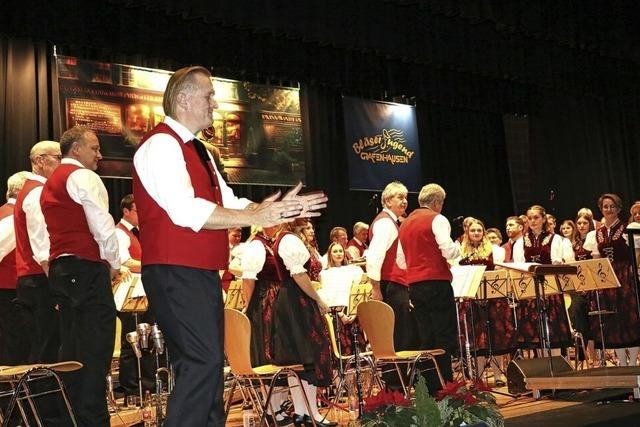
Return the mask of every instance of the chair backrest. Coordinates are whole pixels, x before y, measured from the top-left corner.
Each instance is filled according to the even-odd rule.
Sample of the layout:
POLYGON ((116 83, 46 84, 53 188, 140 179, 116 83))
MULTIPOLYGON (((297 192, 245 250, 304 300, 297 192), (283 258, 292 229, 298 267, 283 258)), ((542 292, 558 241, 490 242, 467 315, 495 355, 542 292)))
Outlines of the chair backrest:
POLYGON ((249 375, 253 374, 250 355, 251 325, 249 320, 246 315, 237 310, 226 308, 224 310, 224 347, 230 366, 232 373, 239 375, 249 375))
POLYGON ((358 306, 357 316, 363 329, 367 335, 373 353, 376 358, 382 358, 395 357, 395 351, 393 337, 395 318, 392 308, 387 304, 383 302, 375 300, 371 300, 360 303, 358 306))

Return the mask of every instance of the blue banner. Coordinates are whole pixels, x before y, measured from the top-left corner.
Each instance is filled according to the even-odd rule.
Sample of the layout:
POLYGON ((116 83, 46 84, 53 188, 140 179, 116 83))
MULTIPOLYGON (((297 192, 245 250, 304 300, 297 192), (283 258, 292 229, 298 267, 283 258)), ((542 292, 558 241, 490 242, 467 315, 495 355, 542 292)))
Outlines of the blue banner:
POLYGON ((351 97, 343 97, 344 118, 350 189, 357 190, 382 191, 389 182, 396 180, 402 182, 412 193, 420 190, 422 178, 415 107, 407 105, 374 101, 351 97))

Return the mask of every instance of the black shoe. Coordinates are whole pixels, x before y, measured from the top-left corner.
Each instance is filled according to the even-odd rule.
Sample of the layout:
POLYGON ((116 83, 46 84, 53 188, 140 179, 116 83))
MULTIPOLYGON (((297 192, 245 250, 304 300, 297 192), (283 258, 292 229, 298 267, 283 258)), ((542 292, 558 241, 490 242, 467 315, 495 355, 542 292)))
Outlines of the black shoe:
POLYGON ((295 427, 302 427, 306 425, 305 421, 306 415, 305 416, 296 414, 293 415, 292 421, 295 427))
POLYGON ((284 416, 281 420, 278 420, 276 417, 276 422, 278 427, 282 427, 287 426, 293 423, 294 421, 292 417, 288 416, 284 416))

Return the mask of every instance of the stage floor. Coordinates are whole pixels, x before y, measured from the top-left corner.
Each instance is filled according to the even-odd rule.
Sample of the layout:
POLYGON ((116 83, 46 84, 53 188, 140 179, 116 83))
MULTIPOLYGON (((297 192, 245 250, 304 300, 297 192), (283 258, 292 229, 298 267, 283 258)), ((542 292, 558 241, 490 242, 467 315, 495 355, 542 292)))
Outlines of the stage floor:
MULTIPOLYGON (((631 389, 610 389, 606 390, 576 391, 561 391, 553 395, 545 393, 539 401, 527 396, 514 399, 501 395, 496 394, 497 401, 505 418, 505 427, 576 427, 580 426, 625 427, 640 426, 640 402, 621 402, 633 395, 631 389)), ((125 410, 117 416, 112 416, 111 427, 122 427, 135 425, 141 421, 140 412, 133 410, 125 410)), ((240 405, 236 404, 232 407, 226 426, 242 427, 242 411, 240 405)), ((342 426, 347 426, 350 422, 348 413, 331 409, 328 415, 329 419, 336 421, 342 426)), ((495 390, 506 393, 507 389, 503 387, 495 390)))

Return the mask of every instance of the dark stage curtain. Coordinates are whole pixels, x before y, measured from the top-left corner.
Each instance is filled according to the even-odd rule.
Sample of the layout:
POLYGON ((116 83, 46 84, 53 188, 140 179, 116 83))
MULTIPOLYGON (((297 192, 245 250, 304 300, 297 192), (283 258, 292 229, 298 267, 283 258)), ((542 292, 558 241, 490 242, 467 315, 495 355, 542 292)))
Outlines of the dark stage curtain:
POLYGON ((51 137, 53 132, 52 111, 49 101, 51 95, 48 77, 49 67, 49 57, 46 43, 36 43, 27 39, 11 39, 0 36, 0 168, 2 180, 0 184, 0 191, 3 201, 6 190, 6 179, 12 174, 21 170, 30 170, 29 151, 34 142, 51 137))
MULTIPOLYGON (((416 102, 425 182, 438 181, 449 192, 444 213, 448 216, 473 215, 484 219, 488 225, 501 225, 505 217, 513 213, 505 143, 500 118, 505 111, 529 110, 531 141, 530 166, 535 176, 530 191, 532 201, 544 205, 550 188, 554 188, 558 195, 556 206, 560 217, 574 214, 579 206, 592 204, 601 191, 616 191, 627 201, 640 197, 637 176, 640 104, 634 92, 608 88, 609 95, 576 95, 569 91, 538 87, 502 79, 492 79, 445 69, 434 69, 425 74, 418 64, 405 64, 376 56, 371 70, 354 56, 367 54, 350 52, 342 58, 344 68, 331 68, 336 65, 328 61, 321 70, 336 83, 344 81, 349 89, 315 80, 312 75, 302 82, 301 100, 305 127, 308 190, 324 189, 330 197, 329 208, 317 222, 319 241, 326 248, 326 237, 331 226, 341 225, 349 229, 355 220, 371 221, 375 213, 375 206, 369 206, 372 193, 348 191, 342 124, 341 93, 388 101, 393 94, 384 87, 412 87, 416 102), (379 66, 385 70, 373 86, 368 86, 379 66)), ((28 151, 36 140, 60 137, 58 103, 52 79, 52 43, 2 36, 0 40, 0 175, 3 194, 9 174, 28 167, 28 151)), ((98 60, 169 69, 182 65, 178 59, 169 60, 164 56, 144 56, 95 47, 59 45, 58 52, 98 60)), ((265 60, 265 69, 283 61, 294 61, 294 54, 269 61, 263 56, 275 51, 245 52, 240 49, 228 61, 235 61, 237 77, 242 74, 241 65, 252 53, 265 60)), ((130 181, 106 179, 105 183, 110 193, 112 213, 116 215, 119 198, 130 191, 130 181)), ((238 195, 260 200, 278 188, 258 186, 233 186, 238 195)), ((260 47, 268 36, 258 34, 255 41, 249 38, 239 40, 242 46, 260 47)), ((321 59, 331 59, 335 47, 319 47, 321 59)), ((410 210, 417 206, 416 195, 411 195, 410 210)), ((292 69, 314 65, 302 65, 291 63, 292 69)))
POLYGON ((530 117, 531 155, 532 177, 534 181, 532 196, 548 210, 554 210, 558 220, 574 219, 579 207, 590 207, 597 219, 602 216, 597 206, 597 199, 604 192, 618 193, 626 204, 620 215, 621 219, 626 220, 629 215, 629 204, 640 198, 640 118, 638 98, 622 96, 608 99, 598 99, 590 97, 577 98, 548 93, 538 114, 530 117), (548 194, 551 189, 556 192, 556 202, 549 205, 548 194))

